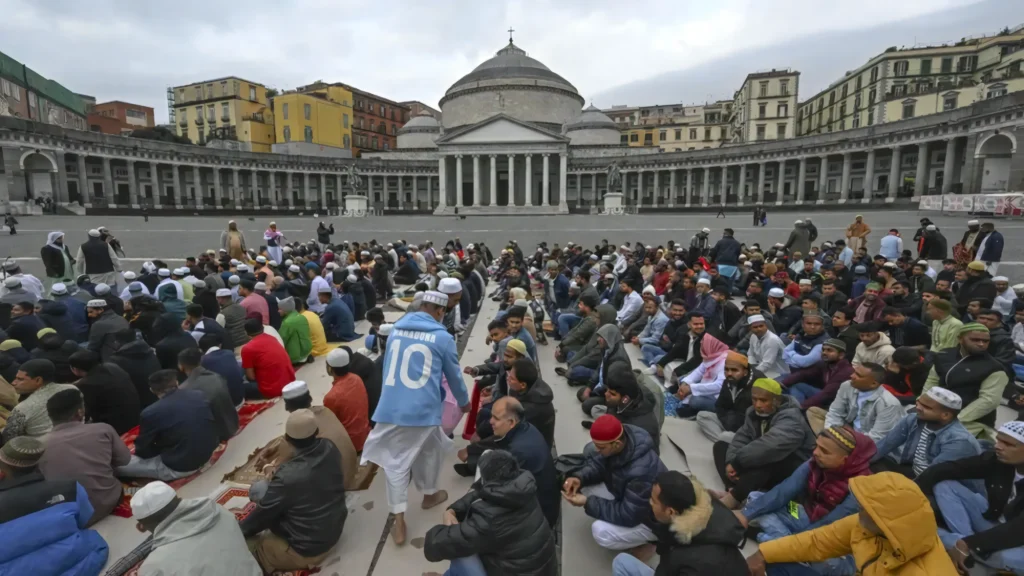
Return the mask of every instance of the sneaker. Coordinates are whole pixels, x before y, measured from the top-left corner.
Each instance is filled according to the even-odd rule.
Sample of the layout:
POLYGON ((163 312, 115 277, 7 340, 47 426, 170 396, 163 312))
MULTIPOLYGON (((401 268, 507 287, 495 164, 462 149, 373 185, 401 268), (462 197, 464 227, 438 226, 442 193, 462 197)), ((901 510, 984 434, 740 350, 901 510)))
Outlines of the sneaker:
POLYGON ((468 464, 464 463, 459 463, 452 466, 457 474, 462 477, 471 477, 475 476, 475 471, 471 470, 468 464))
POLYGON ((585 421, 581 421, 581 424, 584 429, 591 429, 593 422, 594 421, 583 420, 585 421))
POLYGON ((567 368, 559 366, 554 369, 556 374, 559 376, 565 377, 567 373, 568 373, 567 368))
POLYGON ((656 375, 657 373, 657 366, 656 364, 652 366, 643 370, 642 369, 642 374, 649 375, 656 375))

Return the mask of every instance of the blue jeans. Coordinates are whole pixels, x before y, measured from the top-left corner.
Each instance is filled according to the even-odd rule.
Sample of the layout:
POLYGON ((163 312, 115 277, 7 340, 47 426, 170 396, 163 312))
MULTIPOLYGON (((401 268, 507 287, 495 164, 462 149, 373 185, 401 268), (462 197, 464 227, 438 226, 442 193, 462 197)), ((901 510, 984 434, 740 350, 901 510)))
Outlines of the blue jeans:
POLYGON ((656 363, 668 353, 659 346, 648 344, 644 344, 641 348, 641 352, 644 364, 650 367, 656 363))
POLYGON ((487 576, 487 573, 478 554, 466 557, 452 559, 450 565, 449 569, 445 571, 444 576, 487 576))
POLYGON ((244 397, 247 399, 253 399, 257 400, 264 399, 264 397, 260 391, 257 382, 247 380, 243 380, 244 392, 244 397))
POLYGON ((575 314, 560 314, 557 319, 557 326, 559 337, 564 338, 572 328, 576 326, 582 319, 581 317, 575 314))
MULTIPOLYGON (((981 515, 988 509, 987 498, 971 490, 959 482, 950 480, 937 483, 933 491, 936 503, 949 530, 938 528, 940 539, 946 548, 953 546, 958 539, 992 528, 999 523, 989 521, 981 515)), ((1017 573, 1024 571, 1024 546, 992 553, 987 559, 975 558, 986 565, 1001 570, 1007 570, 1017 573)))
MULTIPOLYGON (((811 526, 811 521, 803 505, 797 504, 796 509, 797 517, 793 516, 787 507, 782 508, 757 517, 756 521, 761 530, 757 537, 757 542, 762 543, 806 531, 811 526)), ((812 571, 805 574, 816 574, 820 576, 853 576, 857 570, 851 554, 843 557, 829 559, 823 562, 809 564, 812 571)), ((764 492, 750 492, 748 499, 748 503, 762 497, 764 492)), ((779 572, 779 574, 792 574, 799 575, 804 573, 794 568, 795 572, 779 572)), ((782 564, 781 566, 795 566, 799 568, 808 568, 800 564, 782 564)))
POLYGON ((592 378, 596 371, 595 369, 582 366, 575 366, 568 372, 567 377, 568 380, 589 380, 592 378))
POLYGON ((801 383, 791 384, 786 392, 795 399, 798 403, 802 403, 809 398, 822 391, 821 389, 805 383, 801 383))
POLYGON ((628 553, 619 553, 614 559, 612 564, 613 572, 613 576, 654 576, 655 570, 628 553))

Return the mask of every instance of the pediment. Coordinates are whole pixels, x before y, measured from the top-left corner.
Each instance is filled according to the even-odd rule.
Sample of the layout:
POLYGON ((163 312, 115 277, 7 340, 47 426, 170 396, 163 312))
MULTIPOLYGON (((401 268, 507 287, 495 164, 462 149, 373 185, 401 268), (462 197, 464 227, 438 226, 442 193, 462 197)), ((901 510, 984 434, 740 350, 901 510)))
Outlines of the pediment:
POLYGON ((439 143, 448 144, 540 143, 561 143, 569 141, 565 137, 514 119, 504 115, 498 115, 471 126, 463 127, 452 133, 445 136, 439 143))

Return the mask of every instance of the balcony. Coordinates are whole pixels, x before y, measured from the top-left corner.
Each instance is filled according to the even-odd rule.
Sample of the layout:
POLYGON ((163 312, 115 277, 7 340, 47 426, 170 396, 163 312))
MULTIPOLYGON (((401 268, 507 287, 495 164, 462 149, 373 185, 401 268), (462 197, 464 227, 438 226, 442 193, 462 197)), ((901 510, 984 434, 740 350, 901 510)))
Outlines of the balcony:
POLYGON ((195 119, 195 123, 200 126, 204 124, 204 120, 202 117, 198 117, 195 119))
POLYGON ((231 118, 230 119, 230 115, 226 114, 221 116, 221 121, 224 123, 229 123, 231 118))
POLYGON ((180 127, 186 127, 188 123, 186 118, 182 118, 178 123, 180 127))
POLYGON ((266 124, 263 112, 250 113, 252 114, 244 115, 242 118, 243 121, 250 121, 262 123, 266 124))

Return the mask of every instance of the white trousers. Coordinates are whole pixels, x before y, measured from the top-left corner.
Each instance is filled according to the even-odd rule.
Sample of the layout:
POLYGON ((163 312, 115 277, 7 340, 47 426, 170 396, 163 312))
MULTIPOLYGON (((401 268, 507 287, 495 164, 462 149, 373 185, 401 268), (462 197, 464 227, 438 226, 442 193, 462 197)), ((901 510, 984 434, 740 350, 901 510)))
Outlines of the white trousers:
POLYGON ((374 462, 384 470, 387 482, 386 487, 389 510, 392 514, 405 513, 408 502, 408 487, 411 480, 422 495, 432 495, 438 492, 437 485, 446 452, 450 450, 452 443, 439 426, 425 427, 411 427, 380 423, 371 432, 365 443, 361 463, 374 462))
MULTIPOLYGON (((646 525, 642 524, 632 527, 625 527, 598 520, 592 524, 592 534, 594 539, 601 547, 611 550, 621 551, 631 549, 655 541, 656 537, 646 525)), ((613 496, 603 483, 582 488, 582 493, 589 497, 595 497, 613 501, 613 496)))

